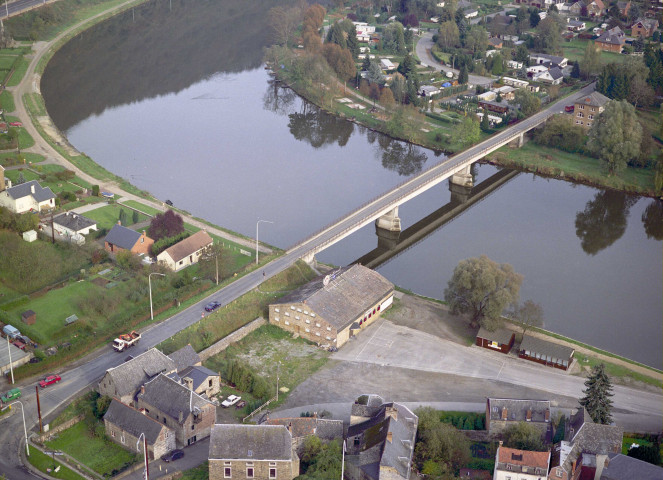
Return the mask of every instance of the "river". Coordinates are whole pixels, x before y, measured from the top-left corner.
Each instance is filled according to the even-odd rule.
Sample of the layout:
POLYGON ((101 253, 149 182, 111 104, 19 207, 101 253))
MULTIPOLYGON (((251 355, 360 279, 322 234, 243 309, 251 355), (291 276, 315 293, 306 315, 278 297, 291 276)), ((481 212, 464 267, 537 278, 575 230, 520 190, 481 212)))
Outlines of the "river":
MULTIPOLYGON (((439 153, 405 144, 324 113, 273 82, 261 63, 263 45, 269 44, 263 19, 272 2, 181 0, 158 0, 112 19, 77 36, 55 55, 43 75, 42 88, 49 114, 75 147, 106 168, 156 196, 209 221, 252 237, 261 218, 260 241, 286 248, 442 158, 439 153)), ((496 261, 510 263, 524 278, 520 300, 530 299, 543 305, 546 328, 656 367, 663 365, 662 202, 521 173, 483 200, 377 269, 398 286, 439 299, 458 261, 483 254, 496 261)), ((374 226, 368 226, 318 255, 320 261, 342 265, 358 259, 378 246, 374 226)), ((399 212, 404 230, 449 202, 451 194, 445 182, 401 206, 399 212)), ((493 175, 498 169, 488 165, 474 167, 476 184, 493 175)))

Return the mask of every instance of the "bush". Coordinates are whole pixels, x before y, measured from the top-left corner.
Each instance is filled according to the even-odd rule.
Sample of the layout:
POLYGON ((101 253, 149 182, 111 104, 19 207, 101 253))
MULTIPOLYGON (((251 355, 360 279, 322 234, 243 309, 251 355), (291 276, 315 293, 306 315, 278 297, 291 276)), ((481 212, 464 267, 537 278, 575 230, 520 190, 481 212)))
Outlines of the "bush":
POLYGON ((448 412, 442 412, 440 416, 440 421, 444 423, 448 423, 461 430, 480 430, 485 428, 485 414, 481 413, 467 412, 460 412, 450 411, 448 412))
POLYGON ((100 189, 99 185, 93 185, 92 188, 92 195, 95 196, 99 196, 100 189))
POLYGON ((236 360, 232 360, 227 366, 226 371, 226 379, 233 384, 238 390, 250 393, 255 397, 263 402, 270 398, 273 387, 267 383, 264 379, 258 376, 247 366, 236 360))
POLYGON ((162 238, 154 243, 151 247, 151 252, 153 256, 156 256, 171 246, 190 236, 190 232, 182 232, 173 236, 162 238))

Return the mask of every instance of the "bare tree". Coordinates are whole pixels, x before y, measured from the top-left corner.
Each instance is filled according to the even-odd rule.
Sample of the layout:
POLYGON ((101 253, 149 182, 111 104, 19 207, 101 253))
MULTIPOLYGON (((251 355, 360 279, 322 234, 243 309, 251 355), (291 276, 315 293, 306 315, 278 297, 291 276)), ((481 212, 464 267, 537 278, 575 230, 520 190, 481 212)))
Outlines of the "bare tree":
POLYGON ((539 327, 543 325, 543 310, 541 305, 530 300, 527 300, 521 305, 516 306, 514 310, 514 319, 520 323, 523 331, 523 336, 530 327, 539 327))
POLYGON ((273 40, 276 44, 285 45, 289 42, 293 34, 300 22, 302 13, 300 9, 296 7, 285 8, 280 6, 276 6, 269 10, 268 15, 268 25, 271 30, 273 40))

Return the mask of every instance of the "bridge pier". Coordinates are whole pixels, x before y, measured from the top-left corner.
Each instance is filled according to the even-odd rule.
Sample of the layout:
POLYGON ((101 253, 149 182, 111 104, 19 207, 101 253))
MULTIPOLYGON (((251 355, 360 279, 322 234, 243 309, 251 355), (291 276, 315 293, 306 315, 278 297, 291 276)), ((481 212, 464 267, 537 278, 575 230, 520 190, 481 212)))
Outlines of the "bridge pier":
POLYGON ((471 171, 471 165, 468 165, 461 170, 455 173, 450 179, 450 183, 458 186, 473 188, 473 177, 471 171))
POLYGON ((398 216, 398 205, 394 209, 378 218, 375 223, 376 229, 380 229, 393 232, 398 232, 400 235, 401 228, 401 224, 400 219, 398 216))
POLYGON ((518 137, 511 141, 510 144, 511 146, 519 148, 523 146, 525 142, 525 132, 521 132, 518 137))
POLYGON ((458 185, 450 181, 449 184, 449 190, 451 193, 451 203, 455 205, 463 204, 467 202, 471 196, 473 187, 471 186, 458 185))

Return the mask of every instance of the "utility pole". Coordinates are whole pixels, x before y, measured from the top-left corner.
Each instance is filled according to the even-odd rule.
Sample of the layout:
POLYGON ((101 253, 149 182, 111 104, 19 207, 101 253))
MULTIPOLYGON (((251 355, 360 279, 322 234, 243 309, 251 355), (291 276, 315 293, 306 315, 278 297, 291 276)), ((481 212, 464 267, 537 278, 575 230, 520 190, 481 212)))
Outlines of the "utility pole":
POLYGON ((52 244, 55 244, 55 237, 54 222, 54 218, 53 209, 51 209, 51 221, 52 239, 52 244))
POLYGON ((39 390, 37 384, 35 387, 36 391, 36 395, 38 411, 40 433, 43 433, 43 429, 41 411, 40 405, 39 390))

